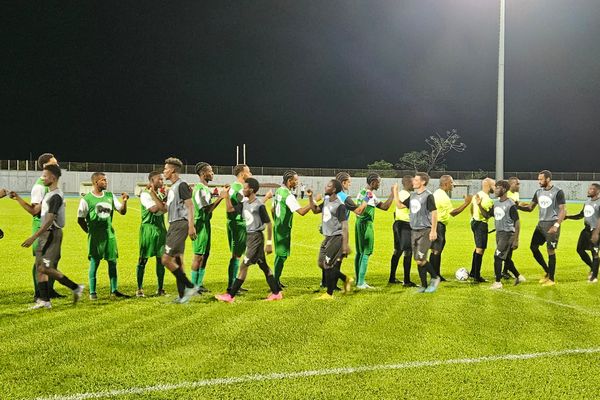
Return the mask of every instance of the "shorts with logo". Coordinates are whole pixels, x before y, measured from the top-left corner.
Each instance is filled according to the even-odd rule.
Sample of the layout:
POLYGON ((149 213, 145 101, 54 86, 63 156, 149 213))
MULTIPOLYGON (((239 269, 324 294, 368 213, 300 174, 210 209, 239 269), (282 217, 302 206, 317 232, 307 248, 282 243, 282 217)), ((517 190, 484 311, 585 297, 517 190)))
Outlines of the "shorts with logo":
POLYGON ((496 231, 496 243, 497 247, 496 249, 495 256, 503 260, 507 260, 512 251, 512 246, 514 239, 514 232, 500 231, 496 231))
POLYGON ((335 263, 342 260, 343 244, 343 239, 342 235, 336 235, 332 236, 326 236, 321 244, 319 252, 318 263, 319 267, 323 269, 329 269, 333 267, 335 263))
POLYGON ((533 234, 531 241, 531 246, 538 247, 546 243, 547 249, 555 249, 558 247, 558 243, 560 235, 560 226, 555 234, 548 233, 548 230, 553 226, 556 221, 539 221, 533 234))
POLYGON ((445 246, 446 242, 446 226, 443 222, 438 222, 437 225, 437 239, 431 243, 431 250, 433 250, 441 253, 443 250, 445 246))
POLYGON ((44 267, 56 267, 61 257, 61 246, 63 234, 61 229, 51 229, 41 234, 38 239, 38 246, 36 250, 36 265, 41 265, 44 267))
POLYGON ((266 259, 264 247, 264 236, 262 231, 257 232, 251 232, 247 234, 246 241, 246 248, 245 255, 243 260, 245 265, 250 265, 265 261, 266 259))
POLYGON ((479 221, 471 220, 471 229, 473 233, 476 248, 486 249, 488 242, 488 223, 483 221, 479 221))
POLYGON ((419 261, 425 260, 428 252, 431 247, 431 242, 429 236, 431 231, 430 227, 425 229, 417 230, 412 230, 411 235, 411 239, 413 256, 414 260, 419 261))
POLYGON ((393 224, 394 251, 398 252, 410 251, 412 250, 411 243, 411 232, 410 223, 405 221, 395 220, 393 224))
POLYGON ((166 237, 165 250, 165 254, 174 257, 179 255, 183 255, 185 250, 185 245, 188 234, 188 220, 178 220, 170 223, 167 233, 166 237))

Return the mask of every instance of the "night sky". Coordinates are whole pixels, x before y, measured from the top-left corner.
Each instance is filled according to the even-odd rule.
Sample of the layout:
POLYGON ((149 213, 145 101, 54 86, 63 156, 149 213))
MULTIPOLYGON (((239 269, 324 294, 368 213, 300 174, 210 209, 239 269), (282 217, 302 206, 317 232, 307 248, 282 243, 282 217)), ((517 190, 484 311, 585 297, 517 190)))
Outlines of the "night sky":
MULTIPOLYGON (((426 136, 456 127, 469 149, 448 159, 449 169, 494 169, 499 5, 497 0, 437 0, 383 1, 281 0, 168 2, 144 0, 134 1, 11 2, 3 4, 2 133, 1 159, 25 159, 50 150, 62 160, 77 161, 158 163, 173 154, 191 164, 203 160, 220 166, 233 164, 235 144, 247 143, 250 165, 343 167, 360 168, 378 158, 394 162, 406 151, 423 149, 426 136)), ((600 2, 596 0, 507 0, 506 63, 506 170, 598 171, 600 124, 600 2)))

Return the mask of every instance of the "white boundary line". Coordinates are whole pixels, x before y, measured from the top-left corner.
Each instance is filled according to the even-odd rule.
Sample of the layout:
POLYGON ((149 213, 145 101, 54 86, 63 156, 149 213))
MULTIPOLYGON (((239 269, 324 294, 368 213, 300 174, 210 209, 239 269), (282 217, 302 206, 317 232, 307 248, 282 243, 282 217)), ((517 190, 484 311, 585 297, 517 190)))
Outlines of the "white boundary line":
POLYGON ((507 290, 500 290, 499 292, 507 294, 521 297, 529 299, 543 302, 557 306, 574 310, 591 315, 596 316, 600 316, 600 312, 588 308, 575 305, 567 304, 533 295, 526 294, 518 292, 507 290))
POLYGON ((511 354, 470 358, 407 362, 395 364, 386 364, 366 366, 336 368, 317 370, 308 370, 296 372, 245 375, 240 377, 218 378, 169 384, 160 384, 151 386, 83 393, 71 395, 57 395, 46 397, 39 397, 35 400, 77 400, 106 398, 127 395, 138 395, 155 392, 161 392, 180 389, 192 389, 211 386, 230 385, 243 383, 282 380, 319 376, 336 375, 345 375, 369 372, 397 370, 448 365, 473 364, 487 362, 521 360, 550 357, 554 357, 583 354, 595 354, 600 353, 600 347, 593 348, 573 349, 523 354, 511 354))

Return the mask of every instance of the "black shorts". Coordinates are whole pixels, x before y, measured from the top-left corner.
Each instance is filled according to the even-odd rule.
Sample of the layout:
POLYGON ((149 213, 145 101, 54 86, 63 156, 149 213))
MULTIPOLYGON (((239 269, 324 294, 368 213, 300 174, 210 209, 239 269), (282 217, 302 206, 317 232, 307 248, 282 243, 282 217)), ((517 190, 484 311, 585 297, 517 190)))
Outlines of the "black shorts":
POLYGON ((323 269, 328 269, 333 267, 337 261, 338 262, 342 261, 343 244, 343 239, 342 235, 336 235, 334 236, 326 236, 321 244, 319 252, 318 263, 319 267, 323 269))
POLYGON ((393 228, 394 248, 395 252, 404 252, 412 250, 411 245, 411 232, 410 223, 405 221, 400 221, 398 220, 393 222, 393 228))
POLYGON ((496 231, 496 243, 497 247, 496 249, 495 256, 503 260, 507 260, 512 252, 512 247, 514 240, 514 233, 512 232, 500 231, 496 231))
POLYGON ((266 259, 264 245, 264 236, 262 231, 257 232, 251 232, 247 233, 246 247, 245 254, 243 261, 247 266, 260 262, 264 262, 266 259))
POLYGON ((599 252, 598 251, 599 243, 592 243, 592 236, 593 230, 586 226, 581 232, 579 236, 577 247, 578 250, 583 250, 590 251, 595 254, 599 252))
POLYGON ((554 221, 540 221, 536 227, 533 234, 531 241, 531 247, 538 247, 545 243, 548 249, 555 249, 558 247, 558 243, 560 235, 560 226, 556 234, 549 234, 548 231, 554 224, 554 221))
POLYGON ((167 233, 166 237, 165 250, 165 254, 174 257, 179 255, 183 255, 185 250, 185 245, 188 234, 188 220, 178 220, 170 224, 167 233))
POLYGON ((488 242, 488 223, 483 221, 479 221, 471 220, 471 229, 473 233, 474 237, 475 245, 476 248, 486 249, 488 242))
POLYGON ((63 234, 61 229, 51 229, 41 234, 38 239, 38 246, 36 250, 36 265, 51 268, 56 268, 61 257, 61 246, 63 234))
POLYGON ((430 227, 425 229, 417 230, 412 230, 411 235, 413 258, 417 261, 421 261, 426 259, 428 251, 431 247, 431 242, 429 236, 431 231, 430 227))
POLYGON ((446 242, 446 225, 438 221, 437 226, 437 238, 431 245, 431 250, 441 253, 443 250, 445 246, 446 242))

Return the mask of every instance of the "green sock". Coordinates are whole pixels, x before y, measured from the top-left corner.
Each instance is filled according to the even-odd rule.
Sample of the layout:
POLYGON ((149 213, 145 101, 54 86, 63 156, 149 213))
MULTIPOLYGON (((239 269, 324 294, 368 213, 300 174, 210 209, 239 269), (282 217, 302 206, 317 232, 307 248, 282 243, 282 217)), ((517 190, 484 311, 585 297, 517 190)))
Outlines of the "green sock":
POLYGON ((274 266, 274 274, 275 280, 278 284, 280 281, 280 277, 281 277, 284 266, 284 264, 287 259, 287 257, 281 256, 277 256, 275 257, 274 266))
POLYGON ((108 261, 108 270, 109 274, 110 286, 111 293, 117 291, 117 266, 116 261, 108 261))
POLYGON ((89 290, 90 294, 95 293, 96 293, 96 279, 97 271, 101 260, 97 260, 93 258, 90 258, 89 275, 89 290))
POLYGON ((366 284, 365 279, 367 271, 369 255, 363 254, 360 261, 360 267, 358 279, 358 285, 362 285, 366 284))
POLYGON ((159 257, 157 257, 156 267, 156 271, 158 286, 158 290, 163 290, 165 272, 165 268, 163 264, 161 262, 159 257))
POLYGON ((201 268, 197 271, 198 273, 198 286, 202 286, 203 285, 204 275, 205 277, 206 268, 200 267, 201 268))
POLYGON ((359 283, 359 279, 360 265, 362 254, 360 253, 356 253, 354 263, 355 271, 355 275, 357 282, 356 284, 358 285, 359 283))
POLYGON ((138 290, 141 290, 143 286, 143 282, 145 270, 145 265, 143 264, 138 264, 137 267, 137 274, 136 272, 137 278, 137 282, 138 290))
POLYGON ((199 272, 195 270, 192 269, 191 274, 191 281, 195 286, 199 286, 198 281, 199 283, 199 272))
POLYGON ((228 287, 230 288, 232 285, 234 281, 237 276, 239 269, 239 259, 235 257, 235 258, 230 259, 230 262, 228 270, 228 287))

